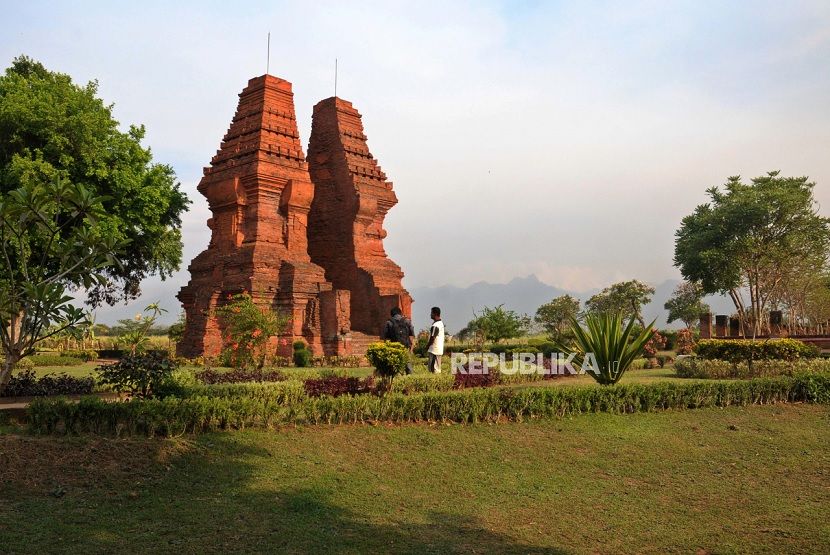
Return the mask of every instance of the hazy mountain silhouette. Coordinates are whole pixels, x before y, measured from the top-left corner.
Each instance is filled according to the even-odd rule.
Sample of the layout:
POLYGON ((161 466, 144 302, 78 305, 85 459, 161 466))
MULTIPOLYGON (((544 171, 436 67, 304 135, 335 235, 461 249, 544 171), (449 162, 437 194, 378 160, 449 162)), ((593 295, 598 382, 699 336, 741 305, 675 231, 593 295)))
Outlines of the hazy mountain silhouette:
MULTIPOLYGON (((474 312, 478 312, 485 306, 493 307, 503 303, 506 308, 533 316, 538 307, 560 295, 569 294, 583 302, 601 289, 595 289, 579 292, 570 291, 541 282, 534 274, 526 277, 517 277, 506 283, 496 284, 485 282, 478 282, 466 287, 451 286, 427 287, 413 288, 411 292, 415 301, 413 319, 416 329, 423 329, 429 326, 429 308, 440 305, 444 322, 448 332, 453 333, 464 327, 473 317, 474 312)), ((651 302, 644 308, 644 315, 647 321, 656 318, 658 327, 667 327, 666 321, 667 311, 662 307, 680 281, 676 280, 667 280, 654 286, 656 290, 651 302)), ((734 310, 729 299, 722 296, 713 296, 706 299, 716 314, 731 314, 734 310)), ((682 327, 682 323, 674 322, 670 327, 675 328, 682 327)))

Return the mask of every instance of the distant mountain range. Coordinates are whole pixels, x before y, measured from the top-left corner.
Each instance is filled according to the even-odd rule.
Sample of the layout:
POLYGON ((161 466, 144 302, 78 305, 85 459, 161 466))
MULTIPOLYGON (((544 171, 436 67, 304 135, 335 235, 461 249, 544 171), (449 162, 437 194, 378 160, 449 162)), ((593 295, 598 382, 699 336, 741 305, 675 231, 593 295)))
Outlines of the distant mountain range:
MULTIPOLYGON (((578 292, 569 291, 542 282, 534 275, 514 278, 507 283, 478 282, 467 287, 460 287, 448 285, 436 287, 418 287, 410 290, 415 302, 413 320, 416 330, 425 329, 429 326, 429 309, 433 306, 440 306, 448 332, 456 332, 465 326, 473 317, 473 312, 479 311, 485 306, 493 307, 503 303, 507 308, 532 317, 538 307, 560 295, 569 294, 583 302, 600 289, 578 292)), ((98 310, 98 323, 114 324, 120 318, 131 318, 151 302, 159 301, 168 311, 158 322, 163 325, 172 324, 179 315, 181 305, 174 295, 179 288, 172 286, 172 281, 148 284, 141 299, 112 307, 103 307, 98 310)), ((658 327, 666 327, 667 312, 663 309, 664 303, 671 295, 679 280, 667 280, 655 286, 652 302, 645 307, 644 314, 647 320, 657 318, 658 327)), ((705 299, 716 314, 731 314, 735 310, 730 300, 722 295, 705 299)), ((681 327, 680 323, 676 322, 667 327, 681 327)))
MULTIPOLYGON (((429 309, 433 306, 441 306, 443 319, 448 332, 453 333, 464 327, 473 317, 473 313, 479 311, 485 306, 493 307, 503 303, 506 308, 522 314, 534 315, 538 307, 560 295, 569 294, 583 302, 601 289, 578 292, 569 291, 542 282, 534 275, 521 278, 517 277, 507 283, 497 284, 479 282, 466 287, 448 286, 414 288, 411 292, 415 302, 413 309, 413 323, 417 330, 429 327, 429 309)), ((680 328, 682 324, 676 321, 669 327, 666 322, 667 312, 663 307, 680 280, 667 280, 654 286, 655 290, 652 300, 644 309, 644 315, 647 321, 656 318, 658 327, 680 328)), ((716 314, 730 314, 735 310, 730 300, 723 296, 715 296, 705 299, 716 314)))

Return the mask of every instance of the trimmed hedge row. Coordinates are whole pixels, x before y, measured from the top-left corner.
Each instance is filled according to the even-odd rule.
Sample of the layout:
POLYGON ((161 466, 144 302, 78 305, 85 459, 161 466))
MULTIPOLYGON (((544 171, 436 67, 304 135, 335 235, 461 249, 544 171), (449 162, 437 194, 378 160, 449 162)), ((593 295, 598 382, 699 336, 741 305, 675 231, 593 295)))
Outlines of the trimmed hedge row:
POLYGON ((821 351, 816 347, 794 339, 783 338, 783 339, 754 340, 748 339, 733 340, 723 339, 704 339, 699 341, 693 350, 701 358, 713 360, 724 360, 732 362, 738 362, 750 360, 795 360, 803 358, 816 358, 821 351))
POLYGON ((820 373, 830 373, 830 359, 763 360, 754 360, 750 366, 747 362, 731 362, 724 360, 708 360, 697 357, 684 357, 676 359, 675 368, 678 376, 684 378, 721 379, 741 379, 790 375, 803 372, 820 373))
POLYGON ((77 366, 82 364, 85 362, 80 358, 70 356, 43 354, 35 354, 26 358, 36 367, 55 366, 77 366))
POLYGON ((395 392, 382 397, 365 395, 353 396, 305 398, 293 403, 282 403, 270 398, 228 398, 214 397, 168 398, 161 400, 135 400, 124 402, 106 402, 96 398, 85 398, 77 404, 61 400, 37 400, 29 406, 28 417, 31 430, 36 433, 89 433, 123 435, 170 435, 252 427, 266 428, 287 424, 335 424, 383 421, 400 422, 434 421, 467 423, 565 416, 596 412, 624 413, 705 407, 796 402, 830 403, 830 376, 819 374, 804 374, 792 377, 764 378, 749 381, 635 384, 600 387, 568 387, 488 388, 404 395, 395 392))

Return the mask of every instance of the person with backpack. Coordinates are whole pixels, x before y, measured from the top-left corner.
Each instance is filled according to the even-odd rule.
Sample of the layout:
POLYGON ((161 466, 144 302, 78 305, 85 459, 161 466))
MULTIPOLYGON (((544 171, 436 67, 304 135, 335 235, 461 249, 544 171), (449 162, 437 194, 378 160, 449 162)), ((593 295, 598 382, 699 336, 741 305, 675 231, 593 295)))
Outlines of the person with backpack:
MULTIPOLYGON (((410 321, 404 317, 400 308, 396 307, 391 310, 390 318, 386 323, 383 330, 382 339, 399 343, 407 348, 411 354, 414 348, 414 340, 415 336, 414 329, 410 321)), ((411 360, 407 362, 406 374, 412 374, 412 365, 411 360)))

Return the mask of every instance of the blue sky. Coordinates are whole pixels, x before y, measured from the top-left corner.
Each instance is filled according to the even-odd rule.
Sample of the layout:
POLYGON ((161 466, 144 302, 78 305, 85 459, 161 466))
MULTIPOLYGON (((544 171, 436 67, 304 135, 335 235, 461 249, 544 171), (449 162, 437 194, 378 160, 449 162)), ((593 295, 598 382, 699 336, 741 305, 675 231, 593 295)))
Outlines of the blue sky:
MULTIPOLYGON (((830 2, 313 2, 181 3, 1 2, 0 61, 24 53, 83 82, 94 78, 122 124, 143 123, 156 160, 171 164, 194 202, 184 226, 186 262, 206 246, 208 210, 195 186, 230 123, 239 93, 249 78, 264 73, 266 32, 271 31, 271 73, 292 81, 301 136, 307 143, 313 103, 332 95, 334 58, 339 58, 339 96, 352 101, 363 114, 370 147, 393 182, 400 201, 387 217, 387 251, 405 269, 407 287, 499 281, 533 273, 547 283, 579 291, 630 277, 655 282, 679 276, 672 266, 673 234, 681 218, 705 199, 705 189, 737 173, 749 178, 772 169, 814 178, 822 207, 830 205, 830 2)), ((98 318, 105 322, 160 298, 174 316, 178 309, 173 294, 189 279, 185 268, 169 281, 147 280, 144 299, 98 318)))

